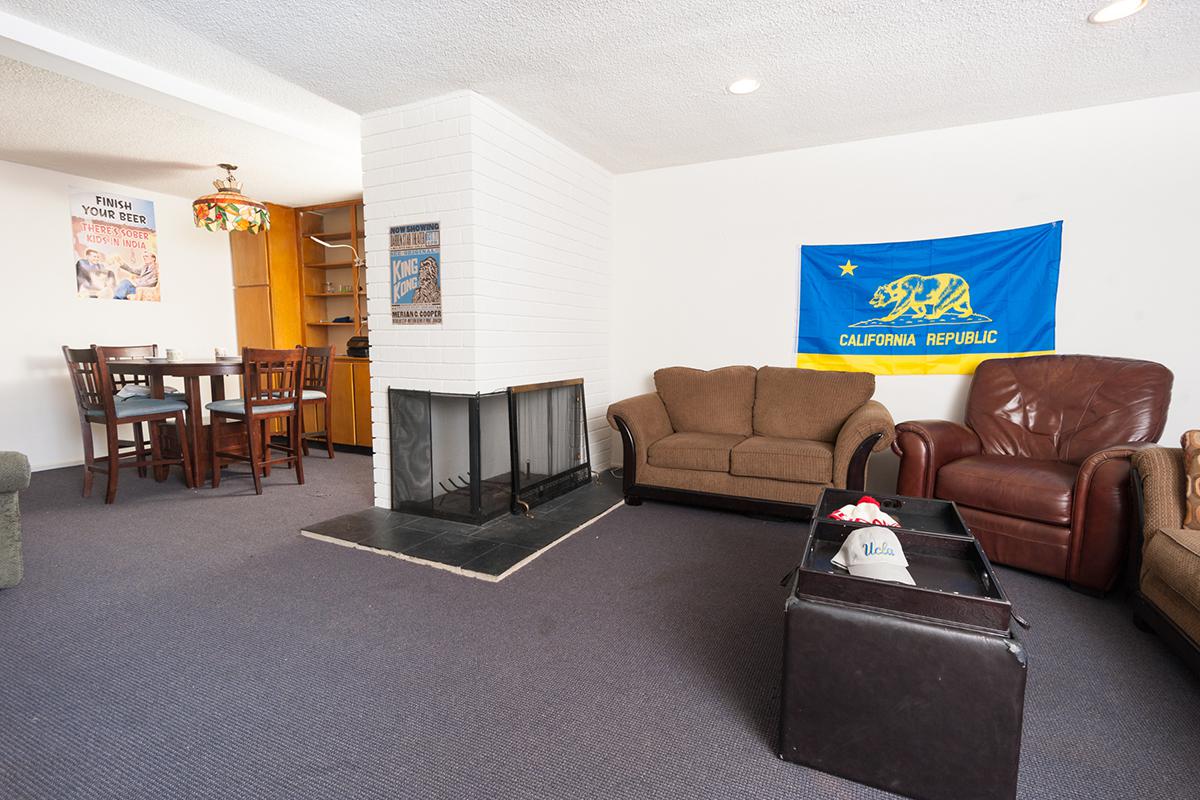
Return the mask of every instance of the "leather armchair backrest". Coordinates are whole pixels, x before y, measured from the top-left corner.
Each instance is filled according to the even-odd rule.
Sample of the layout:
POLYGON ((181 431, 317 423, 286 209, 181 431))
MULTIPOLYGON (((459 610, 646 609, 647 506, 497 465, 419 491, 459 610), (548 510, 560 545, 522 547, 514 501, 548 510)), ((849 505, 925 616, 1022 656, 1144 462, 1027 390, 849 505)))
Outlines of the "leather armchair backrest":
POLYGON ((967 402, 966 424, 978 434, 984 453, 1079 463, 1100 449, 1127 442, 1156 442, 1163 433, 1174 375, 1163 365, 1148 361, 1080 355, 1048 356, 986 360, 977 367, 967 402))

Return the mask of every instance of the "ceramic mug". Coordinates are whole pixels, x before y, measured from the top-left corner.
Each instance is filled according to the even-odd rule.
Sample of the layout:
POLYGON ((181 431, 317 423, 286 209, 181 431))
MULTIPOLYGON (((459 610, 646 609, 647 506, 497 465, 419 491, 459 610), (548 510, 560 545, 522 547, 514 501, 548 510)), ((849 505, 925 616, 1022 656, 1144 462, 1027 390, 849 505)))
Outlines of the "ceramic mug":
POLYGON ((216 347, 214 350, 214 355, 216 359, 226 358, 228 355, 226 348, 220 347, 216 347))
POLYGON ((169 348, 166 351, 166 357, 168 361, 179 361, 183 360, 183 354, 181 350, 169 348))

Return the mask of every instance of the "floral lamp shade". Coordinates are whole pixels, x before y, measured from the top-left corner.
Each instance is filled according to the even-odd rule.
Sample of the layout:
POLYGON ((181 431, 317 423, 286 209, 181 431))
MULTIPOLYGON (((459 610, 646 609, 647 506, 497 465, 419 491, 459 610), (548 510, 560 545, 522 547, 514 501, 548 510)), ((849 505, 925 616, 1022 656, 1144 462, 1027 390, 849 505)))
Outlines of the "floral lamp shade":
POLYGON ((254 234, 270 229, 269 212, 264 204, 248 197, 241 192, 242 184, 234 178, 232 173, 238 167, 228 164, 217 165, 228 172, 225 179, 212 181, 216 192, 196 199, 193 203, 194 221, 196 226, 209 230, 246 231, 254 234))

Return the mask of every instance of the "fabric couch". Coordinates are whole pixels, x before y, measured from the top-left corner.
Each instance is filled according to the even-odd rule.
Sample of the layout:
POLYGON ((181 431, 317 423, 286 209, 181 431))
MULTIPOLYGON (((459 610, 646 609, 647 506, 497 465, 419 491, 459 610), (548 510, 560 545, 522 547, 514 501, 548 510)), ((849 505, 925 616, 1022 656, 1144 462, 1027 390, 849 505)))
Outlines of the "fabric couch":
POLYGON ((894 435, 893 420, 885 407, 872 399, 876 377, 868 373, 825 372, 790 368, 734 366, 708 371, 679 367, 658 370, 654 376, 656 391, 624 400, 608 407, 608 423, 621 434, 624 454, 624 492, 627 504, 636 505, 645 499, 685 502, 742 511, 760 511, 804 517, 824 487, 862 489, 869 455, 889 446, 894 435))
POLYGON ((23 569, 18 492, 28 487, 30 479, 30 466, 27 458, 23 454, 14 452, 0 452, 0 589, 16 586, 23 578, 23 569))
POLYGON ((1134 486, 1141 499, 1138 530, 1131 551, 1130 572, 1135 623, 1143 628, 1152 629, 1181 654, 1193 669, 1200 675, 1200 530, 1184 529, 1186 476, 1182 449, 1154 447, 1133 454, 1134 486))
POLYGON ((963 517, 992 560, 1069 581, 1076 588, 1100 593, 1112 589, 1124 561, 1135 512, 1130 483, 1130 456, 1162 436, 1174 377, 1166 367, 1153 362, 1091 356, 1063 355, 988 360, 978 366, 969 391, 965 424, 938 420, 899 423, 894 450, 901 456, 897 493, 955 501, 963 517))

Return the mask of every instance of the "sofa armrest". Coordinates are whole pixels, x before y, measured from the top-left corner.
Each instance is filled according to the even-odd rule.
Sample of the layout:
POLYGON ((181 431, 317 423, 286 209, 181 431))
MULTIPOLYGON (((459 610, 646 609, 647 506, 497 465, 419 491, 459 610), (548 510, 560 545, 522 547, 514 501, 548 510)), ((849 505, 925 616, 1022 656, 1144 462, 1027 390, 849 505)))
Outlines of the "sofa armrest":
POLYGON ((953 461, 981 453, 981 443, 974 431, 960 424, 942 420, 905 421, 896 426, 897 436, 892 448, 901 458, 897 484, 897 494, 919 497, 932 497, 937 474, 941 467, 953 461))
POLYGON ((1147 544, 1159 530, 1179 528, 1186 514, 1186 472, 1182 449, 1157 446, 1145 446, 1132 453, 1131 460, 1141 486, 1141 518, 1143 545, 1147 544))
POLYGON ((30 478, 30 466, 27 458, 23 453, 4 451, 0 453, 0 493, 10 493, 24 490, 29 486, 30 478))
POLYGON ((881 452, 892 444, 895 437, 895 427, 891 414, 883 404, 874 400, 869 400, 857 409, 846 421, 839 432, 834 446, 833 467, 833 483, 836 488, 862 489, 865 485, 867 459, 872 452, 881 452))
POLYGON ((607 420, 613 429, 624 432, 618 422, 625 427, 632 438, 634 463, 625 463, 624 467, 627 475, 631 475, 636 468, 646 463, 646 453, 651 445, 674 432, 664 404, 657 393, 652 392, 623 400, 608 407, 607 420))
POLYGON ((1110 590, 1119 576, 1121 566, 1129 552, 1129 538, 1137 523, 1137 511, 1131 478, 1132 458, 1139 451, 1154 447, 1151 443, 1120 443, 1093 453, 1080 464, 1073 493, 1067 578, 1074 585, 1101 592, 1110 590))

